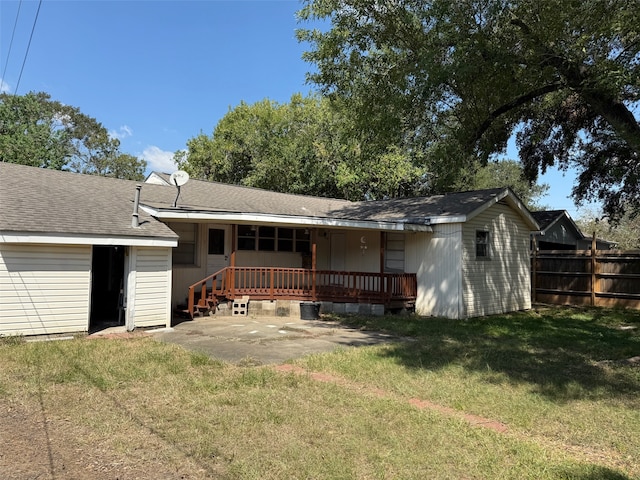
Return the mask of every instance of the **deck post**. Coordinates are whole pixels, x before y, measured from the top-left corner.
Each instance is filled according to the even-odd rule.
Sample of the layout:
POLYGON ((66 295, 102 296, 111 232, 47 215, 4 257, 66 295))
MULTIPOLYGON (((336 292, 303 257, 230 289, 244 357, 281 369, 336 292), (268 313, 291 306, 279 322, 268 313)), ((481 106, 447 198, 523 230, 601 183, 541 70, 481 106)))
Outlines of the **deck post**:
MULTIPOLYGON (((386 236, 386 232, 382 231, 380 233, 380 247, 379 270, 380 275, 379 280, 379 288, 380 294, 385 298, 387 293, 385 288, 384 281, 384 264, 385 252, 386 236)), ((385 303, 387 303, 386 297, 385 299, 385 303)))
POLYGON ((317 259, 317 229, 311 229, 311 244, 312 264, 311 263, 312 270, 312 301, 317 301, 316 292, 316 273, 317 263, 316 265, 317 259))

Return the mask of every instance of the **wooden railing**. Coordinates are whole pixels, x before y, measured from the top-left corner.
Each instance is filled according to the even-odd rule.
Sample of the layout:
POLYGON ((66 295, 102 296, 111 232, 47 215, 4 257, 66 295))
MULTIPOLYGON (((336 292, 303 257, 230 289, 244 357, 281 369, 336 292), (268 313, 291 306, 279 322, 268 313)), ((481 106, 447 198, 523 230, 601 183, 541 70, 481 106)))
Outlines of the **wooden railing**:
POLYGON ((193 317, 197 311, 213 309, 221 298, 232 299, 248 295, 255 300, 275 300, 326 301, 383 304, 390 307, 393 303, 415 301, 417 294, 417 280, 415 274, 401 273, 397 274, 387 273, 349 272, 322 270, 313 270, 298 268, 264 267, 228 267, 190 286, 188 296, 188 312, 193 317))

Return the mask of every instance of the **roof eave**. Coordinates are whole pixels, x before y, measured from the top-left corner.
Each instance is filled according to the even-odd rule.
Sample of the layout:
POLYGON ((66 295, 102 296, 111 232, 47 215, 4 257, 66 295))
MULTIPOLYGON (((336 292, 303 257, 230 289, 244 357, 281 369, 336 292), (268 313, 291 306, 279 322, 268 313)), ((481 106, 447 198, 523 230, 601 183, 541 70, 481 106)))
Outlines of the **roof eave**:
POLYGON ((431 232, 432 228, 428 225, 399 222, 334 218, 253 213, 229 212, 192 211, 177 210, 173 209, 169 210, 153 208, 142 204, 140 208, 147 213, 160 220, 166 221, 179 220, 222 222, 242 224, 267 224, 312 226, 330 228, 336 228, 391 231, 416 231, 431 232))

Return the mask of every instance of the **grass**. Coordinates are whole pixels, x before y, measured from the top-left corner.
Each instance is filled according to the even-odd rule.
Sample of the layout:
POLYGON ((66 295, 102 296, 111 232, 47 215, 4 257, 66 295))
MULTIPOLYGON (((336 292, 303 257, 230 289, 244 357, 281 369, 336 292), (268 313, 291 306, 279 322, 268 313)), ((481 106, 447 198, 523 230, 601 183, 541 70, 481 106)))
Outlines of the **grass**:
POLYGON ((305 357, 294 362, 297 366, 332 377, 321 382, 308 375, 281 372, 249 361, 234 366, 146 338, 33 343, 0 342, 0 403, 47 417, 50 431, 69 440, 74 448, 85 448, 101 437, 108 451, 127 456, 128 461, 156 465, 189 478, 256 479, 304 478, 327 479, 521 478, 640 479, 640 368, 624 362, 640 353, 640 312, 591 309, 547 308, 536 311, 462 321, 402 316, 337 318, 358 328, 382 330, 404 337, 402 342, 305 357), (432 408, 417 409, 408 402, 412 399, 429 401, 450 409, 501 422, 508 427, 505 433, 470 425, 463 417, 432 408))

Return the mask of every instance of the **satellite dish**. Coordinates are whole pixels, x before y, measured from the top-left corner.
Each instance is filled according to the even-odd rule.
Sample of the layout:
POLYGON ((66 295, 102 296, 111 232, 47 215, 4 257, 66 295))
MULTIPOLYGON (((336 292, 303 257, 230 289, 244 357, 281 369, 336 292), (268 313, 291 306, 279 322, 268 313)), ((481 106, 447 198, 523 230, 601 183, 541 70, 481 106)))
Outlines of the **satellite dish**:
POLYGON ((176 198, 173 205, 174 209, 177 205, 177 203, 180 193, 180 187, 188 182, 189 176, 187 172, 181 170, 177 170, 170 175, 170 183, 176 186, 178 191, 176 198))
POLYGON ((179 187, 187 183, 189 179, 190 178, 188 173, 182 170, 180 170, 173 172, 170 176, 170 183, 179 187))

